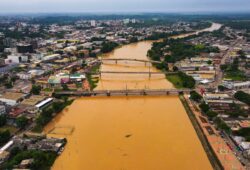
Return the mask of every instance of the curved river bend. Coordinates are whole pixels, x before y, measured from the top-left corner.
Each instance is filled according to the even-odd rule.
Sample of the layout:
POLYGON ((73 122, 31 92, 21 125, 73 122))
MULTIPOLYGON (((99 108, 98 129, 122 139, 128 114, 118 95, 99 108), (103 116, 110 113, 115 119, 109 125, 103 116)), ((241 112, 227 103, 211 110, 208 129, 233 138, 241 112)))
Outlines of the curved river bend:
MULTIPOLYGON (((81 98, 76 100, 71 106, 67 108, 52 121, 45 129, 46 133, 52 129, 54 134, 49 136, 63 137, 67 137, 68 142, 64 151, 61 156, 57 159, 52 169, 57 170, 158 170, 171 170, 175 169, 182 170, 208 170, 212 169, 211 165, 191 123, 178 97, 153 97, 101 97, 81 98)), ((150 78, 146 75, 116 75, 109 74, 101 76, 97 89, 137 89, 148 88, 152 89, 169 88, 173 88, 172 84, 167 81, 164 75, 154 75, 150 78)), ((147 59, 146 53, 151 47, 152 42, 147 41, 137 43, 124 46, 105 56, 111 58, 120 58, 147 59)), ((149 71, 157 71, 156 69, 142 63, 119 61, 118 64, 110 62, 104 63, 101 67, 102 71, 149 71)), ((218 29, 218 24, 213 24, 211 28, 218 29)))

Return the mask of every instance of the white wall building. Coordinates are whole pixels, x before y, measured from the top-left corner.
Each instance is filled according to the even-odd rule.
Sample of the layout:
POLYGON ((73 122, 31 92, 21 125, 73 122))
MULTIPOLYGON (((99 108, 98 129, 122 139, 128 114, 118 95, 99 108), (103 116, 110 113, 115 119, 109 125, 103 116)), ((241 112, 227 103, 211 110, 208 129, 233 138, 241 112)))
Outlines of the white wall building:
POLYGON ((92 27, 96 27, 96 21, 95 20, 91 20, 90 23, 92 27))
POLYGON ((9 55, 7 58, 6 60, 5 58, 5 63, 7 64, 16 63, 20 63, 21 58, 20 57, 20 56, 13 55, 9 55))

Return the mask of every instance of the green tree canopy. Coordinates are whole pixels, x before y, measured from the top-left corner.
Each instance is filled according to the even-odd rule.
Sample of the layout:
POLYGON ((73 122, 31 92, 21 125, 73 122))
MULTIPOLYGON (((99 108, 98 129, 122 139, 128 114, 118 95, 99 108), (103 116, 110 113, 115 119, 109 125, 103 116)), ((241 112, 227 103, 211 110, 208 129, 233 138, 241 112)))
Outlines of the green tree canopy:
POLYGON ((19 128, 21 128, 21 129, 26 127, 28 123, 28 119, 24 116, 21 116, 16 119, 16 123, 19 128))

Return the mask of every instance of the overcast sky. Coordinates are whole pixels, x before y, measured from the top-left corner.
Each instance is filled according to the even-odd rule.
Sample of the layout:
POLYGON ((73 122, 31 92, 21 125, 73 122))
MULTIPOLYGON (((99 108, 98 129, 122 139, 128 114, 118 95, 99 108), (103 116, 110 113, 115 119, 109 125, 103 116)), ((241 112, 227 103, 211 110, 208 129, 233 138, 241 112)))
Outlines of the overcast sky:
POLYGON ((3 13, 33 12, 97 12, 245 12, 250 11, 250 0, 0 0, 0 12, 3 13))

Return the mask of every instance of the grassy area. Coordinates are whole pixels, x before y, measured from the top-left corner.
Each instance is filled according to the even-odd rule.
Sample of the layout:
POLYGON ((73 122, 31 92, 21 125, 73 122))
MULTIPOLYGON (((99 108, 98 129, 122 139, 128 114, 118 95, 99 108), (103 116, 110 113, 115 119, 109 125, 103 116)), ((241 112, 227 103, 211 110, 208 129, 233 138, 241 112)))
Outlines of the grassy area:
POLYGON ((48 92, 52 92, 54 90, 50 88, 46 88, 44 89, 43 90, 43 91, 48 92))
POLYGON ((226 79, 230 79, 234 81, 245 81, 247 79, 243 72, 239 71, 235 71, 237 72, 227 72, 225 76, 226 79))
POLYGON ((11 134, 13 134, 17 132, 19 130, 17 128, 13 126, 6 125, 2 127, 0 127, 0 131, 2 131, 9 130, 11 134))
POLYGON ((183 83, 180 77, 178 76, 180 75, 175 74, 177 75, 168 75, 166 76, 167 80, 171 82, 174 86, 175 88, 179 89, 184 88, 183 85, 183 83))
MULTIPOLYGON (((89 83, 90 87, 91 91, 92 90, 97 87, 97 85, 99 81, 99 79, 95 78, 93 78, 93 76, 89 74, 87 74, 86 77, 89 83)), ((95 65, 97 66, 92 67, 91 72, 98 72, 100 68, 100 65, 95 65)))

